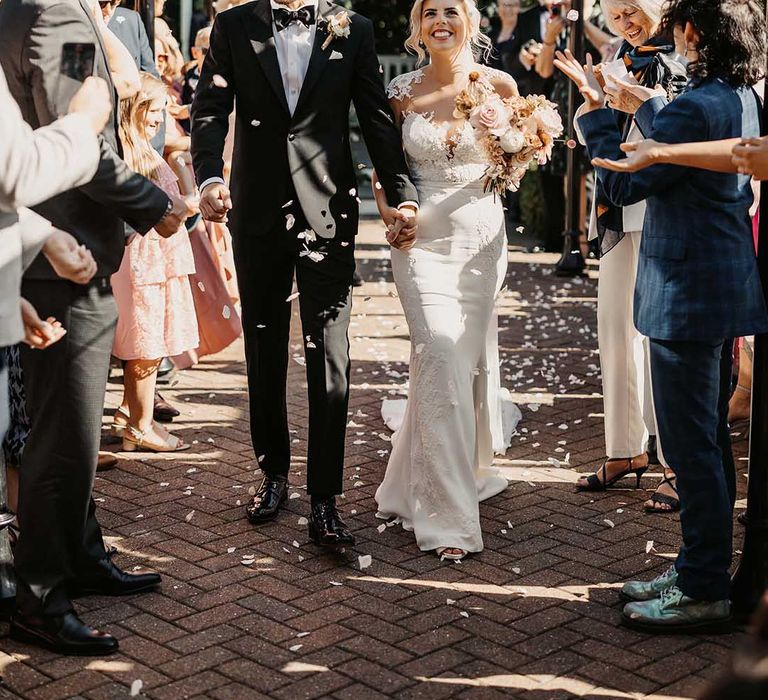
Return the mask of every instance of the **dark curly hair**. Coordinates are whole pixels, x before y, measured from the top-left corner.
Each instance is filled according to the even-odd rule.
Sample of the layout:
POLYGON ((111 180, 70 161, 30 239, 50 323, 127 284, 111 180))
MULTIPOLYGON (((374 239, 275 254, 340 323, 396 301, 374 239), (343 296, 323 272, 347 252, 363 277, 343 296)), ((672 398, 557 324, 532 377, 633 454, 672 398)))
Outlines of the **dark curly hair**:
POLYGON ((689 72, 692 77, 702 80, 718 77, 735 87, 751 86, 758 82, 765 73, 766 22, 764 1, 756 0, 669 0, 662 21, 662 27, 671 34, 675 26, 683 28, 689 21, 701 37, 697 48, 698 60, 690 64, 689 72))

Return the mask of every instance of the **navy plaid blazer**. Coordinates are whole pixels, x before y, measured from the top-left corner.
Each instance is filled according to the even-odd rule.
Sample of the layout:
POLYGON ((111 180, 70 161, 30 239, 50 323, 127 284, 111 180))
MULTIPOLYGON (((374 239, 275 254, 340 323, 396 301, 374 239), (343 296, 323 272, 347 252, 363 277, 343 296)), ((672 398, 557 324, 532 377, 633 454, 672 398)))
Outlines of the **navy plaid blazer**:
MULTIPOLYGON (((670 165, 656 165, 635 173, 618 173, 601 169, 597 171, 608 197, 617 207, 647 200, 634 303, 634 322, 643 335, 660 340, 689 341, 712 341, 768 332, 768 315, 757 268, 749 210, 753 200, 749 177, 670 165)), ((757 95, 749 88, 736 89, 719 79, 690 83, 687 90, 670 103, 655 97, 644 104, 635 116, 643 135, 665 144, 760 136, 760 110, 757 95)), ((591 157, 622 158, 620 133, 612 110, 600 109, 581 116, 578 122, 591 157)))

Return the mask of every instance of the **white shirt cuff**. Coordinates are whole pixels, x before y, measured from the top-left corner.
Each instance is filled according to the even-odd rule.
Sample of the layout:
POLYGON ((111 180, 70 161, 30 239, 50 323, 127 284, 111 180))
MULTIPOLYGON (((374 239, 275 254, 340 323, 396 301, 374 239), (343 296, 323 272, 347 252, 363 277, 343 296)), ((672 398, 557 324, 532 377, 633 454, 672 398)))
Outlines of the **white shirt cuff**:
POLYGON ((226 185, 225 181, 220 177, 211 177, 202 182, 199 187, 199 192, 202 194, 205 189, 208 185, 215 184, 219 184, 226 185))
POLYGON ((405 207, 411 207, 415 209, 418 212, 420 208, 418 203, 413 201, 404 201, 406 202, 402 202, 398 207, 398 211, 399 210, 405 207))

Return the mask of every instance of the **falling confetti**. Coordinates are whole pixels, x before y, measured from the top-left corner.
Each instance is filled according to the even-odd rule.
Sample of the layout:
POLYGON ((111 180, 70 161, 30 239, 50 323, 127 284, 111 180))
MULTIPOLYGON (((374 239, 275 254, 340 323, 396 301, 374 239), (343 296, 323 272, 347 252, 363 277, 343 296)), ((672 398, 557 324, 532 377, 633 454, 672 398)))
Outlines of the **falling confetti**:
POLYGON ((251 125, 255 127, 257 127, 261 125, 261 121, 255 119, 251 121, 251 125))
POLYGON ((296 292, 292 294, 286 299, 286 302, 290 302, 299 297, 300 293, 298 292, 296 292))
POLYGON ((290 214, 286 215, 286 230, 290 230, 294 227, 295 223, 295 217, 293 214, 290 214))
POLYGON ((578 20, 580 15, 578 10, 574 9, 570 10, 566 16, 567 20, 574 22, 578 20))
POLYGON ((228 84, 225 78, 219 74, 215 74, 212 79, 213 85, 220 88, 227 88, 228 84))

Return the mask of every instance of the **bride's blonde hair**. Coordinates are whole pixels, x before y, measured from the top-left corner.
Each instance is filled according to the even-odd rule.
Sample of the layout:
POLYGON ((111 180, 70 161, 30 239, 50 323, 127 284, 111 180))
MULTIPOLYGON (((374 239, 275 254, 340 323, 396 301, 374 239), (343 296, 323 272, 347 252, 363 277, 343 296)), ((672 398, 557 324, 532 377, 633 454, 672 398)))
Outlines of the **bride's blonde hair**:
MULTIPOLYGON (((457 4, 463 8, 468 23, 469 37, 469 43, 473 50, 478 51, 483 57, 487 57, 493 49, 491 39, 481 31, 481 15, 474 0, 456 0, 457 4)), ((418 57, 417 65, 421 65, 426 58, 427 54, 421 42, 422 20, 423 6, 427 0, 415 0, 410 13, 410 34, 405 43, 406 49, 418 57)))

